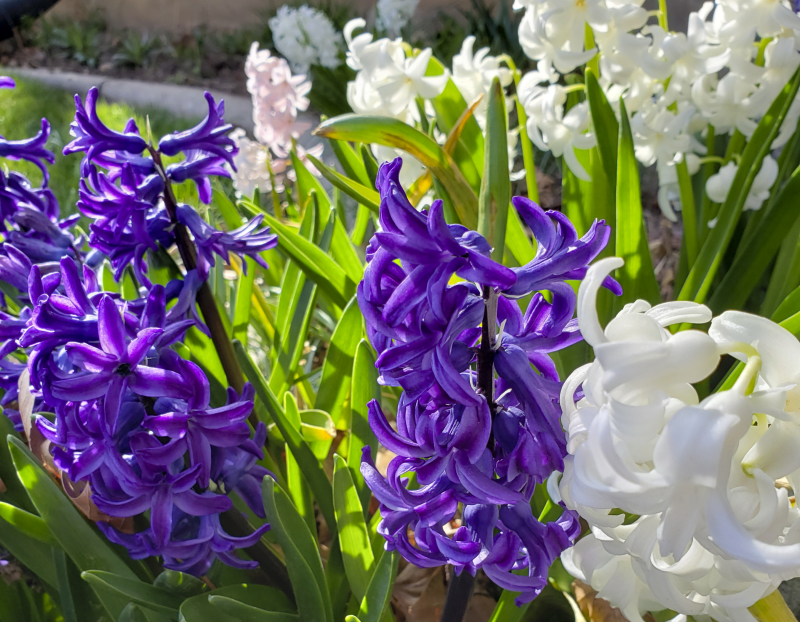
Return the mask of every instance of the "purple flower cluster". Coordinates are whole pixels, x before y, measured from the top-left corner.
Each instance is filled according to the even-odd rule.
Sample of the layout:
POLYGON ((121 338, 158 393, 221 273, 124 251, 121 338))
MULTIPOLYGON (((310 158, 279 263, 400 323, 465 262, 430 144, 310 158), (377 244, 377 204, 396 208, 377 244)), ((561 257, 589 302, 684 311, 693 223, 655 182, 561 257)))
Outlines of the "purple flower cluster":
MULTIPOLYGON (((510 269, 490 260, 490 244, 478 233, 445 222, 441 200, 422 212, 412 208, 399 182, 400 160, 382 165, 376 183, 381 196, 380 225, 367 250, 368 265, 358 289, 358 301, 367 323, 368 335, 377 352, 381 384, 402 387, 394 430, 376 400, 369 404, 369 422, 381 444, 396 454, 384 478, 376 469, 369 448, 365 448, 361 471, 381 505, 382 519, 379 530, 386 539, 388 549, 397 549, 408 561, 423 567, 453 564, 457 572, 482 570, 501 587, 522 593, 517 602, 529 602, 545 587, 549 565, 580 533, 577 515, 567 510, 555 521, 542 524, 531 512, 533 489, 564 464, 565 438, 559 422, 558 400, 561 384, 550 354, 581 340, 574 314, 576 297, 567 280, 580 279, 607 242, 611 228, 598 220, 580 240, 568 218, 557 212, 546 212, 527 199, 516 197, 512 203, 533 232, 538 245, 536 257, 525 267, 510 269), (533 294, 524 313, 514 299, 533 294)), ((620 294, 619 285, 610 278, 605 285, 620 294)))
MULTIPOLYGON (((131 120, 121 134, 106 127, 96 114, 96 89, 79 108, 72 129, 75 139, 64 152, 85 151, 79 207, 93 221, 89 240, 75 239, 69 230, 78 216, 59 221, 59 206, 46 184, 38 189, 19 173, 0 174, 0 280, 11 297, 0 299, 0 406, 21 431, 23 427, 17 406, 20 378, 27 369, 34 406, 34 425, 50 444, 50 453, 65 482, 87 482, 96 508, 111 517, 147 516, 147 529, 125 534, 106 522, 97 523, 110 540, 127 547, 133 559, 161 555, 165 567, 200 575, 217 559, 240 568, 254 568, 256 563, 239 558, 234 550, 254 545, 268 528, 266 524, 248 536, 234 538, 221 527, 220 514, 234 507, 230 495, 235 492, 257 517, 265 518, 260 488, 264 476, 272 474, 257 463, 264 458, 265 426, 260 422, 253 432, 248 422, 255 392, 248 383, 240 394, 229 388, 226 401, 213 404, 209 380, 199 366, 179 356, 175 347, 191 327, 208 330, 199 320, 195 298, 217 253, 227 259, 230 252, 254 256, 275 244, 276 237, 258 229, 258 218, 233 233, 214 230, 189 206, 170 203, 172 181, 195 180, 205 201, 210 195, 209 175, 226 174, 223 164, 231 162, 234 147, 222 118, 223 104, 216 105, 209 95, 209 117, 194 129, 162 138, 158 150, 148 146, 131 120), (197 242, 198 265, 181 279, 155 285, 144 277, 146 251, 174 245, 176 227, 185 226, 197 242), (119 276, 129 263, 141 279, 140 297, 129 301, 101 289, 95 268, 107 258, 119 276), (160 158, 184 152, 185 159, 164 168, 160 158)), ((42 149, 50 128, 44 121, 42 134, 29 141, 0 141, 0 156, 52 163, 54 155, 42 149)))
POLYGON ((233 127, 224 121, 224 101, 217 104, 207 92, 208 113, 205 119, 194 128, 162 137, 155 148, 141 136, 135 121, 131 118, 123 132, 112 131, 97 116, 97 89, 91 89, 84 102, 76 95, 76 117, 70 128, 75 139, 64 148, 64 154, 84 152, 78 207, 84 215, 92 219, 89 243, 107 256, 118 280, 126 266, 131 265, 138 280, 148 286, 146 253, 175 243, 175 225, 184 226, 191 232, 198 247, 197 271, 204 281, 217 253, 227 261, 229 253, 249 256, 266 267, 260 253, 277 245, 277 236, 269 234, 269 228, 258 229, 264 216, 256 217, 240 229, 230 232, 216 230, 201 218, 193 207, 175 202, 171 184, 192 180, 197 186, 201 202, 210 203, 212 194, 210 176, 229 176, 226 166, 234 168, 235 142, 226 135, 233 127), (162 159, 184 154, 184 159, 166 166, 162 159))
POLYGON ((265 517, 258 484, 269 471, 257 465, 266 431, 261 423, 252 440, 247 420, 253 406, 253 389, 247 384, 241 397, 229 389, 227 404, 213 409, 208 378, 196 364, 183 359, 171 348, 195 322, 168 314, 167 288, 154 284, 144 299, 129 301, 99 290, 94 273, 86 267, 81 271, 70 257, 61 260, 61 271, 42 276, 38 266, 32 268, 29 295, 37 303, 17 342, 29 352, 28 368, 33 389, 42 401, 42 407, 55 413, 54 419, 36 417, 37 428, 51 443, 54 462, 70 480, 89 482, 96 508, 113 517, 127 517, 149 512, 150 528, 134 535, 123 534, 107 524, 99 524, 111 540, 127 545, 133 557, 162 556, 169 568, 202 575, 217 556, 240 568, 254 565, 231 554, 235 548, 254 544, 268 527, 261 528, 244 541, 227 535, 219 525, 219 514, 233 507, 226 492, 236 491, 255 514, 265 517), (184 553, 191 544, 192 555, 184 553))

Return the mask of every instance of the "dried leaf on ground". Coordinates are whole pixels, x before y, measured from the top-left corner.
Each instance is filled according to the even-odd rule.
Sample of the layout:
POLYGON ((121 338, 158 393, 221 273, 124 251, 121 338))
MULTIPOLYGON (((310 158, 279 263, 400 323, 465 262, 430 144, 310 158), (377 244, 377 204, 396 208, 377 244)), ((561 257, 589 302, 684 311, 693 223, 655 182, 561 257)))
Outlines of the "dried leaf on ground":
MULTIPOLYGON (((604 599, 597 597, 597 591, 593 589, 588 585, 579 580, 575 580, 572 584, 573 592, 577 603, 588 622, 629 622, 619 609, 612 606, 609 602, 604 599)), ((649 613, 644 616, 644 620, 648 622, 655 622, 654 618, 649 613)))

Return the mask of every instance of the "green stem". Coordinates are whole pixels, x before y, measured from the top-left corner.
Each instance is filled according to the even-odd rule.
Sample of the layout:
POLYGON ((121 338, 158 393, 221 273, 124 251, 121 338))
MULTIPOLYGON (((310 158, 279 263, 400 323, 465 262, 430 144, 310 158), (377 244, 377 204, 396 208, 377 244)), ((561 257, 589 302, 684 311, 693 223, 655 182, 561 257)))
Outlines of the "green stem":
POLYGON ((668 31, 668 21, 667 0, 659 0, 659 25, 666 31, 668 31))
POLYGON ((748 609, 753 616, 760 622, 797 622, 797 619, 787 605, 777 588, 772 594, 760 600, 748 609))
POLYGON ((693 189, 691 180, 685 158, 676 165, 679 183, 682 217, 684 229, 683 235, 687 253, 688 269, 690 270, 697 258, 698 252, 697 219, 693 189))

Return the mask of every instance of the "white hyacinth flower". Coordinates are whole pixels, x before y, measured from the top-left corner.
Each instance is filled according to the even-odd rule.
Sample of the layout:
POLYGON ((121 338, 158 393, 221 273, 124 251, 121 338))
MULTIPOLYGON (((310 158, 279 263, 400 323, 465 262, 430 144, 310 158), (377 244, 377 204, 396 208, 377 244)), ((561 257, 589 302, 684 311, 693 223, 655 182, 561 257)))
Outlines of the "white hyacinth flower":
MULTIPOLYGON (((778 163, 768 154, 764 159, 761 168, 754 179, 750 191, 747 196, 743 209, 748 210, 758 210, 769 197, 771 188, 777 178, 779 170, 778 163)), ((722 203, 726 200, 739 166, 734 162, 729 162, 715 174, 709 177, 706 183, 706 193, 715 203, 722 203)))
POLYGON ((376 7, 376 11, 377 15, 375 25, 379 31, 384 31, 390 37, 397 37, 410 21, 416 10, 420 0, 378 0, 376 7))
POLYGON ((348 45, 347 64, 358 72, 355 79, 348 84, 347 95, 349 104, 356 113, 395 117, 411 124, 419 115, 415 102, 415 98, 433 99, 443 92, 449 78, 449 71, 433 77, 426 74, 433 52, 428 48, 411 57, 406 57, 406 47, 401 39, 381 39, 374 41, 372 35, 365 33, 354 35, 356 29, 365 27, 366 22, 359 18, 349 21, 344 30, 345 39, 348 45))
POLYGON ((644 612, 670 609, 686 616, 708 616, 720 622, 754 620, 747 608, 773 591, 782 580, 800 575, 800 513, 775 481, 786 477, 792 486, 800 482, 800 341, 769 319, 735 311, 714 318, 707 334, 699 330, 668 331, 667 327, 683 323, 702 324, 712 319, 709 308, 692 302, 672 302, 653 306, 642 300, 629 304, 604 328, 598 323, 596 295, 607 274, 624 264, 620 258, 607 258, 590 267, 579 291, 577 313, 581 332, 594 350, 597 360, 577 370, 565 381, 561 396, 562 424, 568 435, 567 456, 558 492, 567 507, 578 511, 589 523, 592 533, 561 555, 566 569, 595 588, 633 622, 641 622, 644 612), (693 385, 709 378, 723 354, 730 354, 747 363, 729 387, 700 400, 693 385))
POLYGON ((518 93, 522 104, 528 117, 527 127, 530 138, 541 151, 551 151, 555 157, 563 157, 568 167, 580 179, 590 182, 591 178, 578 159, 574 149, 591 149, 595 144, 595 136, 589 131, 591 123, 587 101, 579 103, 566 112, 567 91, 564 87, 554 84, 543 86, 536 84, 542 76, 534 72, 525 75, 520 82, 518 93))
POLYGON ((311 65, 319 65, 333 70, 341 64, 339 56, 342 46, 342 35, 338 33, 330 19, 322 12, 306 5, 296 8, 284 4, 269 21, 275 49, 290 62, 293 71, 297 73, 307 73, 311 65))

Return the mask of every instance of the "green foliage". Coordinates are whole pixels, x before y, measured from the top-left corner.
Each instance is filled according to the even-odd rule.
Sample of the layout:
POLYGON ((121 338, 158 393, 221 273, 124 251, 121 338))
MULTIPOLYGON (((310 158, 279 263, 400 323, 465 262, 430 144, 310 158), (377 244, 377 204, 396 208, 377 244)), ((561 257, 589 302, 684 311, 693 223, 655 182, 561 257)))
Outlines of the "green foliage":
POLYGON ((141 33, 130 31, 123 39, 121 43, 121 50, 113 55, 113 60, 118 66, 137 67, 147 67, 155 60, 158 54, 163 49, 163 42, 159 36, 150 34, 145 31, 141 33))

